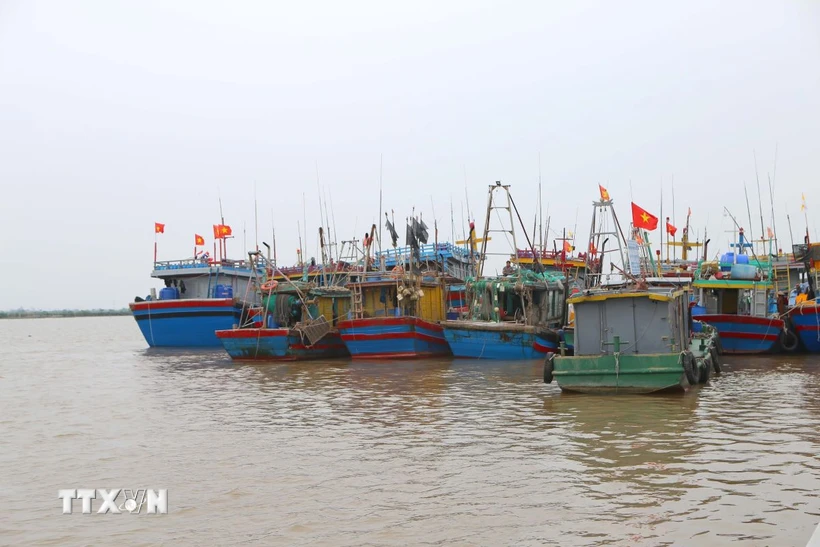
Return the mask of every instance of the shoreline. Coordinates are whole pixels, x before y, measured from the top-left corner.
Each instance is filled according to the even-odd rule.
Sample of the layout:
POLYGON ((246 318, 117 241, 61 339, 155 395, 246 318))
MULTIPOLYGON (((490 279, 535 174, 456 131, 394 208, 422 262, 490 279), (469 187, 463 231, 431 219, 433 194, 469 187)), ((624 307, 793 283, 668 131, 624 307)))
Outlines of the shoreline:
POLYGON ((131 314, 129 308, 117 310, 63 310, 41 311, 32 310, 6 311, 0 312, 0 320, 5 319, 24 319, 47 318, 68 318, 91 317, 126 316, 131 314))

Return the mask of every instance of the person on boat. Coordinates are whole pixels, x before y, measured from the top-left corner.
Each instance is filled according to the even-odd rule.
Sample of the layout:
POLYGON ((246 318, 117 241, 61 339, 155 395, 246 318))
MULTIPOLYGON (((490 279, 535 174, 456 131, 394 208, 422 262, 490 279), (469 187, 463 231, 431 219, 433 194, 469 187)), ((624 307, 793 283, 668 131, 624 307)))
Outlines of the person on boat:
POLYGON ((779 291, 777 294, 777 311, 778 315, 782 316, 787 312, 789 305, 789 300, 784 291, 779 291))
POLYGON ((511 264, 511 260, 507 260, 505 266, 502 271, 502 274, 506 276, 515 274, 515 269, 511 264))

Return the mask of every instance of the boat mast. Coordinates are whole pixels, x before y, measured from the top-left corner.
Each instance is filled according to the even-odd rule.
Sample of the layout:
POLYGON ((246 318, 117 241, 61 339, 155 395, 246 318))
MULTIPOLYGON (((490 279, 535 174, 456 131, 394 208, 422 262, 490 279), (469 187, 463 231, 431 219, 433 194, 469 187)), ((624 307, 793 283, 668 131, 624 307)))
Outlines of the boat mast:
POLYGON ((538 210, 539 222, 538 229, 540 242, 539 245, 540 252, 543 253, 544 249, 543 224, 542 190, 541 169, 541 155, 539 151, 538 158, 538 210))
MULTIPOLYGON (((379 220, 382 216, 383 202, 383 152, 380 156, 379 184, 379 220)), ((378 234, 379 236, 378 243, 379 253, 381 256, 382 248, 382 228, 380 220, 379 222, 379 230, 378 234)))
POLYGON ((767 236, 764 225, 762 206, 761 194, 760 189, 760 184, 757 165, 756 158, 756 151, 753 150, 753 154, 755 167, 755 171, 757 186, 759 206, 759 210, 761 233, 761 241, 763 241, 763 249, 765 252, 765 239, 767 236))
POLYGON ((773 189, 775 181, 776 175, 776 170, 778 151, 778 144, 776 143, 775 155, 774 164, 774 171, 773 175, 769 179, 769 188, 771 209, 772 221, 772 227, 774 235, 775 243, 775 248, 779 256, 779 247, 777 235, 775 213, 774 204, 773 189))

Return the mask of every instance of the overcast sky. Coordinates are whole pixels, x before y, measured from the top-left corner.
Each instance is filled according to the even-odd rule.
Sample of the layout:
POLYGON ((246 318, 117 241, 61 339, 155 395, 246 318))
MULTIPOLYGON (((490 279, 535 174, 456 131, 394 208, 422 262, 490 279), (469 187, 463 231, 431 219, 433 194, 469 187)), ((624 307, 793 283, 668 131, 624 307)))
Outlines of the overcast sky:
POLYGON ((760 237, 754 150, 764 197, 764 225, 772 225, 767 183, 778 151, 774 189, 777 236, 789 246, 788 213, 796 239, 806 229, 799 202, 804 191, 810 213, 820 210, 820 3, 816 2, 483 2, 113 2, 20 2, 0 0, 0 197, 2 282, 0 309, 121 307, 150 288, 155 221, 167 224, 159 240, 159 259, 190 257, 196 232, 212 244, 212 225, 219 220, 218 195, 236 238, 228 243, 231 256, 242 258, 244 225, 249 248, 253 245, 255 184, 262 238, 269 241, 273 216, 280 263, 295 263, 303 192, 307 202, 308 256, 316 256, 317 181, 331 201, 339 240, 359 236, 378 218, 380 156, 383 160, 384 207, 400 221, 416 207, 432 227, 433 203, 442 241, 451 235, 450 204, 460 238, 466 186, 470 207, 482 226, 487 185, 498 179, 509 184, 529 227, 536 210, 540 153, 544 211, 556 231, 578 225, 579 247, 584 247, 598 182, 609 188, 622 220, 630 220, 630 185, 635 202, 658 215, 663 182, 664 216, 671 213, 673 176, 678 227, 691 206, 693 231, 709 231, 715 253, 728 244, 731 221, 722 214, 724 204, 747 227, 744 181, 750 190, 753 236, 760 237))

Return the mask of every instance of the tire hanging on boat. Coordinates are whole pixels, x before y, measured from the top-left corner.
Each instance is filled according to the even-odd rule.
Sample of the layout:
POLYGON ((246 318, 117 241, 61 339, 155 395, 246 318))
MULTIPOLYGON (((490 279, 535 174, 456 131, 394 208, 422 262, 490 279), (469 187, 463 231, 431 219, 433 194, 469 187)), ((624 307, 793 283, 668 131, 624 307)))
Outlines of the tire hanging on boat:
POLYGON ((691 352, 687 351, 682 353, 682 364, 688 383, 693 386, 698 384, 699 378, 699 371, 693 355, 691 352))
POLYGON ((711 370, 710 357, 711 357, 708 353, 705 358, 695 363, 698 365, 700 377, 699 376, 699 381, 702 385, 708 383, 710 376, 711 370))
POLYGON ((722 340, 719 335, 715 338, 715 346, 717 351, 719 355, 723 355, 724 353, 723 349, 722 340))
POLYGON ((796 350, 799 344, 799 340, 796 334, 793 330, 788 329, 781 332, 781 347, 788 352, 792 352, 796 350))
POLYGON ((553 382, 554 363, 553 361, 556 354, 551 352, 547 353, 545 358, 543 375, 544 383, 549 384, 553 382))
POLYGON ((717 349, 715 346, 711 346, 709 352, 711 357, 712 365, 713 369, 716 374, 720 374, 722 372, 722 368, 720 362, 720 357, 717 349))

